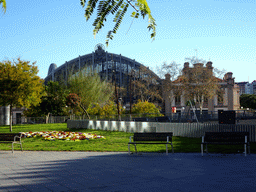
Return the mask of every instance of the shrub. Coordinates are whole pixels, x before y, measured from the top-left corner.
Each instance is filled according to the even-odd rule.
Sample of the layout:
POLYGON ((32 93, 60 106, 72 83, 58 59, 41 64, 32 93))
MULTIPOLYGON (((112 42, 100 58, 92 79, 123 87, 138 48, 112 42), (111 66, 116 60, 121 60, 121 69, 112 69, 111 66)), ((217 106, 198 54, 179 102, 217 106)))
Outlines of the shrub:
POLYGON ((151 103, 147 101, 143 102, 139 100, 138 103, 135 104, 132 108, 132 113, 135 114, 148 114, 147 117, 163 116, 162 115, 160 112, 160 107, 155 106, 155 104, 153 103, 151 103))

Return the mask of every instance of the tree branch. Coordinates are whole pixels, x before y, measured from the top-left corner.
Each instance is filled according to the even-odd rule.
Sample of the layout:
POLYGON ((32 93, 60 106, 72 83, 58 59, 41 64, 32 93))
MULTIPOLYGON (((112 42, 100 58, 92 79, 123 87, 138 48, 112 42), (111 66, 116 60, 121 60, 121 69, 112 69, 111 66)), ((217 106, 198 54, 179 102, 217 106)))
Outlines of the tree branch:
POLYGON ((128 3, 138 12, 138 11, 130 2, 130 0, 127 0, 128 3))

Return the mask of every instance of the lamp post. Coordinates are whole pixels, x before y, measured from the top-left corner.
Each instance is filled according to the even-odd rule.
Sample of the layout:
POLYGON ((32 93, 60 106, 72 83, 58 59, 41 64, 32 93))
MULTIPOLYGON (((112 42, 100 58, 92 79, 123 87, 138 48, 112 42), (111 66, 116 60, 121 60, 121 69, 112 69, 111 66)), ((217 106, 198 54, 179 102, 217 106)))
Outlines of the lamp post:
MULTIPOLYGON (((131 88, 131 83, 134 71, 132 68, 130 78, 130 113, 131 115, 132 107, 132 101, 131 88)), ((134 83, 134 87, 135 88, 135 85, 134 83)), ((134 91, 136 90, 134 89, 134 91)))
POLYGON ((113 72, 114 77, 115 89, 116 101, 118 114, 118 118, 120 121, 120 116, 119 105, 118 96, 116 84, 116 77, 115 76, 116 74, 114 69, 113 72))

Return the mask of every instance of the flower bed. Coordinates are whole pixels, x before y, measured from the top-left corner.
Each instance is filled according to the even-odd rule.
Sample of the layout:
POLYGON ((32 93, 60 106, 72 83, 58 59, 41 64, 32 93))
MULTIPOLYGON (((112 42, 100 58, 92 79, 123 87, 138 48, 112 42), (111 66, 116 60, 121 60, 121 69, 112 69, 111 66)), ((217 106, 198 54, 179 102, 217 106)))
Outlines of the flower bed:
POLYGON ((27 138, 36 137, 41 137, 45 138, 45 140, 53 141, 56 139, 60 140, 73 141, 79 141, 87 139, 87 140, 92 139, 101 139, 99 138, 107 139, 103 136, 97 135, 96 134, 77 132, 72 132, 54 131, 47 131, 45 132, 20 132, 22 133, 22 137, 29 137, 27 138))

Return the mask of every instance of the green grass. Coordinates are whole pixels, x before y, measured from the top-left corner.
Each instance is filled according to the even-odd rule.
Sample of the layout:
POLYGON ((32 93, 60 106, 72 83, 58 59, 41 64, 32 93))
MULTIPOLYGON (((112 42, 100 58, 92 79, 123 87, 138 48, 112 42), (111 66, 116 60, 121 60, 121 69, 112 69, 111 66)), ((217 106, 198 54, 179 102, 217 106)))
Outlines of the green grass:
MULTIPOLYGON (((106 139, 83 140, 79 142, 61 140, 49 141, 43 140, 45 139, 41 137, 31 138, 22 138, 22 142, 23 150, 30 151, 91 151, 104 152, 108 151, 117 152, 128 152, 128 147, 129 137, 134 135, 131 133, 122 132, 114 131, 110 131, 87 129, 68 129, 66 122, 61 124, 37 124, 15 125, 14 124, 12 133, 24 132, 55 131, 77 132, 90 133, 100 135, 105 137, 106 139)), ((177 153, 181 152, 184 153, 201 153, 201 138, 175 137, 174 135, 173 140, 174 152, 177 153)), ((208 145, 208 149, 209 153, 238 153, 238 149, 241 154, 244 150, 243 145, 230 145, 226 146, 222 145, 208 145)), ((141 144, 137 146, 138 152, 156 152, 165 153, 165 145, 145 145, 141 144)), ((0 150, 11 150, 11 143, 0 143, 0 150)), ((0 126, 0 133, 9 133, 9 126, 0 126)), ((251 143, 251 153, 256 153, 256 143, 251 143)), ((14 147, 15 150, 20 150, 19 145, 15 144, 14 147)), ((134 145, 130 145, 131 152, 135 151, 134 145)), ((171 154, 171 146, 169 145, 168 149, 171 154)))

